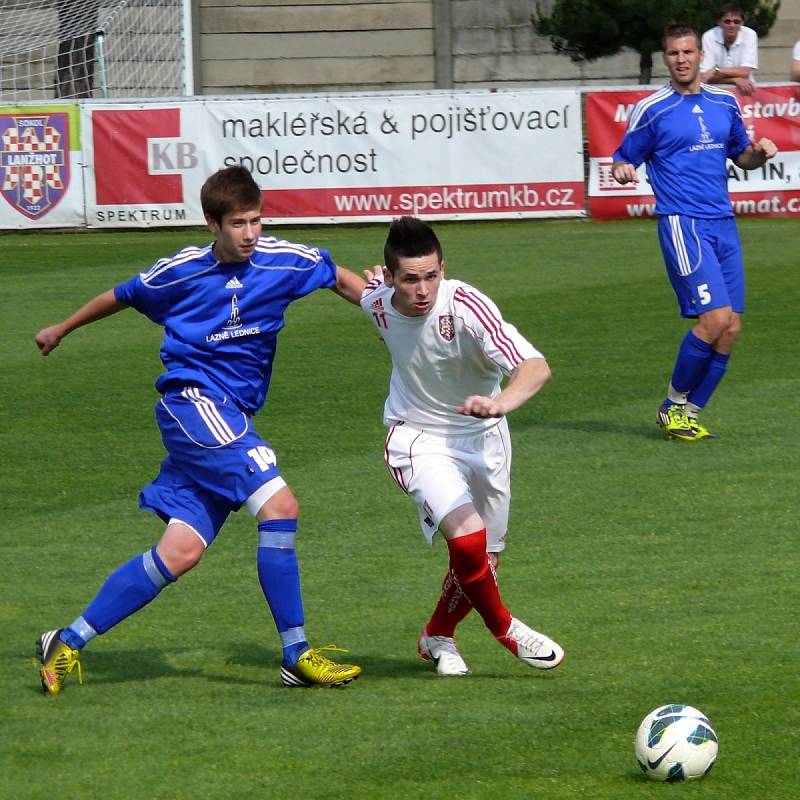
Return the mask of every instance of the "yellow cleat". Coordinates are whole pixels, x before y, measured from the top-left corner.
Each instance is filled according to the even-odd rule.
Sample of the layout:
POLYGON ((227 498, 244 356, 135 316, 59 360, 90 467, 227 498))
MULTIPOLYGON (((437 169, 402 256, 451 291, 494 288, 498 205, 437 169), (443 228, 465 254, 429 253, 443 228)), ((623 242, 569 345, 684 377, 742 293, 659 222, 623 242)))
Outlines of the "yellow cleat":
POLYGON ((686 415, 690 426, 695 433, 694 440, 699 440, 707 438, 713 439, 718 437, 712 433, 700 423, 697 417, 686 415))
POLYGON ((657 419, 657 423, 664 428, 670 438, 683 441, 696 441, 703 437, 697 435, 697 431, 693 428, 683 405, 666 402, 658 409, 657 419))
POLYGON ((360 666, 336 663, 321 653, 322 650, 328 651, 345 652, 347 651, 332 645, 319 648, 312 648, 303 653, 295 664, 289 666, 281 665, 281 678, 285 687, 342 686, 356 679, 360 674, 362 670, 360 666))
POLYGON ((37 654, 42 666, 40 672, 43 691, 47 694, 54 695, 59 693, 68 674, 77 667, 79 683, 83 684, 81 667, 79 657, 81 651, 72 649, 59 638, 60 630, 54 630, 43 633, 37 642, 37 654))

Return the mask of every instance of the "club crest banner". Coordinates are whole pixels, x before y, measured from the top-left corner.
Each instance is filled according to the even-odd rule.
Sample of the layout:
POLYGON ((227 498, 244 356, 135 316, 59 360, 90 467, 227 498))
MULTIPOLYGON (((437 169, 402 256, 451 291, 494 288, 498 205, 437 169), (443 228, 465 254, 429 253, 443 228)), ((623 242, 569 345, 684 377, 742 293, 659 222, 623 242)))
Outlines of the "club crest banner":
POLYGON ((62 105, 54 108, 30 107, 0 107, 0 187, 5 203, 0 204, 0 228, 28 227, 31 220, 42 226, 58 227, 84 225, 82 182, 73 187, 72 177, 80 159, 79 118, 76 106, 62 105))

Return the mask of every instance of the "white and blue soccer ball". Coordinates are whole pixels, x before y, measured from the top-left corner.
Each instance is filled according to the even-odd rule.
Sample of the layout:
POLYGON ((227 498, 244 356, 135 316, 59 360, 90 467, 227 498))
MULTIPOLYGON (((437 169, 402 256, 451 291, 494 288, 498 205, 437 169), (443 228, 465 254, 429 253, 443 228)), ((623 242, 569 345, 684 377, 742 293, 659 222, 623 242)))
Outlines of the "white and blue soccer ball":
POLYGON ((640 766, 647 777, 652 780, 676 782, 702 778, 712 767, 718 754, 718 740, 714 729, 708 718, 699 710, 690 706, 677 704, 659 707, 648 714, 641 723, 635 738, 635 753, 640 766))

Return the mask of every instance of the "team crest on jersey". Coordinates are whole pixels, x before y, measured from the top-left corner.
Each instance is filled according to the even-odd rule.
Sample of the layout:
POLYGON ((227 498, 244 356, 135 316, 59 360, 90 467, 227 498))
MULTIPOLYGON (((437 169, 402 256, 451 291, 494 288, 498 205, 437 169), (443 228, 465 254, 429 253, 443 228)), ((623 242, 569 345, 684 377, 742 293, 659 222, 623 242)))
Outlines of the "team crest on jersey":
POLYGON ((706 124, 702 116, 701 115, 698 119, 700 126, 701 133, 700 134, 699 141, 703 144, 708 144, 714 141, 706 124))
POLYGON ((716 149, 721 149, 725 148, 724 142, 716 142, 703 117, 698 115, 697 120, 699 125, 700 131, 697 144, 692 145, 688 148, 690 152, 716 149))
POLYGON ((2 194, 9 203, 21 213, 31 219, 39 219, 53 209, 63 197, 69 185, 69 119, 66 113, 0 115, 0 138, 2 145, 0 152, 0 178, 2 182, 2 194))
POLYGON ((438 319, 439 332, 443 339, 449 342, 453 340, 455 335, 455 329, 453 317, 452 315, 441 315, 438 319))
POLYGON ((237 296, 233 295, 231 303, 231 312, 227 324, 222 328, 225 330, 234 330, 242 327, 242 323, 239 314, 237 296))
POLYGON ((210 343, 217 343, 248 336, 260 334, 261 330, 259 325, 244 326, 241 319, 237 296, 234 294, 231 300, 229 316, 226 323, 222 326, 221 330, 206 336, 206 341, 210 343))

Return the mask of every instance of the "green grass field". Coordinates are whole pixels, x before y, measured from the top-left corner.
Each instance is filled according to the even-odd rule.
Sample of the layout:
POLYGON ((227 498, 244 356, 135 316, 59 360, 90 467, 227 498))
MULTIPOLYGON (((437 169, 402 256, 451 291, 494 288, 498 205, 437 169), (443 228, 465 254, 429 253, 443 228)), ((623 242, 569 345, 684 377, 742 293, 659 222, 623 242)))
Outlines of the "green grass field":
MULTIPOLYGON (((2 527, 0 795, 5 798, 277 798, 281 800, 440 798, 740 798, 775 800, 796 797, 799 714, 797 534, 800 437, 797 424, 798 236, 796 220, 743 220, 740 225, 748 268, 748 314, 730 370, 703 420, 721 438, 696 445, 667 441, 653 422, 683 329, 662 267, 653 223, 527 222, 438 225, 450 273, 483 289, 548 357, 555 375, 548 388, 510 419, 515 449, 511 537, 499 577, 511 611, 564 644, 568 660, 555 673, 534 673, 494 643, 477 618, 466 620, 458 639, 473 676, 443 680, 415 655, 416 636, 434 604, 446 563, 446 548, 424 544, 412 505, 392 483, 383 465, 381 412, 389 375, 388 357, 365 317, 327 291, 294 304, 283 332, 270 397, 257 422, 302 504, 299 549, 309 633, 314 644, 338 643, 365 669, 362 678, 342 690, 286 690, 278 680, 279 641, 257 584, 255 526, 245 513, 234 515, 199 567, 84 652, 84 686, 73 675, 58 698, 42 696, 32 652, 40 632, 72 622, 113 568, 158 540, 161 523, 136 509, 137 490, 154 475, 163 451, 152 415, 161 331, 131 310, 75 332, 47 360, 38 356, 33 335, 86 300, 189 242, 208 241, 199 231, 3 235, 2 247, 2 527), (694 704, 710 715, 721 741, 717 765, 705 780, 681 787, 644 781, 633 756, 633 735, 643 714, 669 701, 694 704)), ((356 268, 379 262, 386 226, 290 229, 282 235, 330 248, 339 263, 356 268)))

